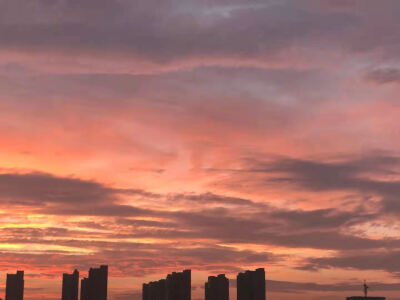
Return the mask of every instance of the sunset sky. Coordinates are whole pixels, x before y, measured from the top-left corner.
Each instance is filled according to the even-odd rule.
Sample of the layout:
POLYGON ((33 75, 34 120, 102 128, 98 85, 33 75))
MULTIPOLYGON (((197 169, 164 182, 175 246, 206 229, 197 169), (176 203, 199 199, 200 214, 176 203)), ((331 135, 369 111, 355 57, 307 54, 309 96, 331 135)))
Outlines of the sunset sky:
POLYGON ((4 298, 5 274, 25 269, 25 299, 30 300, 60 300, 62 273, 78 269, 84 277, 89 267, 109 264, 109 300, 141 300, 141 284, 187 268, 192 268, 192 300, 204 299, 203 285, 207 276, 225 273, 231 280, 231 300, 236 300, 235 278, 238 272, 263 266, 266 270, 268 300, 342 300, 347 296, 362 294, 363 279, 369 282, 371 295, 386 296, 388 300, 400 298, 400 2, 392 0, 0 0, 0 298, 4 298))

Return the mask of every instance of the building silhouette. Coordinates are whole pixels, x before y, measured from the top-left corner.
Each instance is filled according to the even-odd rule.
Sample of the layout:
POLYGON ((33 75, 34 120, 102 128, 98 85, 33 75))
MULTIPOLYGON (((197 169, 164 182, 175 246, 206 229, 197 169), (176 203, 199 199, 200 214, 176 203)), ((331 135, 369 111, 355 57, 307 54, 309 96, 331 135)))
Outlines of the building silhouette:
POLYGON ((62 288, 62 300, 78 300, 79 280, 79 274, 78 270, 75 269, 73 273, 71 274, 64 273, 63 275, 62 288))
POLYGON ((167 275, 166 279, 162 279, 158 281, 155 281, 143 284, 142 293, 142 300, 191 300, 191 270, 185 270, 182 272, 174 272, 167 275))
POLYGON ((88 292, 88 282, 89 282, 88 278, 83 278, 81 281, 81 287, 80 300, 84 300, 89 299, 88 292))
POLYGON ((224 274, 221 274, 217 276, 210 276, 209 275, 208 280, 205 284, 205 300, 229 300, 229 282, 228 278, 226 278, 224 274))
POLYGON ((107 300, 107 296, 108 274, 108 266, 103 265, 98 268, 90 268, 87 278, 83 278, 81 281, 81 300, 107 300))
POLYGON ((265 271, 262 267, 253 271, 247 271, 243 273, 239 273, 237 276, 237 300, 266 300, 265 283, 265 271))
POLYGON ((166 279, 166 300, 191 300, 191 270, 185 270, 182 272, 174 272, 168 275, 166 279))
POLYGON ((147 284, 143 284, 142 296, 142 300, 166 300, 166 279, 162 279, 158 281, 154 281, 147 284))
POLYGON ((6 291, 5 300, 23 300, 24 290, 24 271, 17 271, 16 274, 7 274, 6 283, 6 291))

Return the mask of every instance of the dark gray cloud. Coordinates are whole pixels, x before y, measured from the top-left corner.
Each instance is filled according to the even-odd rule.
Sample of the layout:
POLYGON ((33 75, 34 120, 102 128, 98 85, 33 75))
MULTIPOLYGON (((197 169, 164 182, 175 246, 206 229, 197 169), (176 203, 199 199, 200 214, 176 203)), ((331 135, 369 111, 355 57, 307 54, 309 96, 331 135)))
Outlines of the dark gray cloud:
POLYGON ((250 200, 236 197, 232 197, 214 194, 215 193, 205 193, 201 194, 172 194, 167 197, 168 201, 175 202, 180 201, 190 203, 192 202, 198 204, 213 204, 228 205, 251 206, 265 206, 262 204, 258 204, 250 200))
POLYGON ((373 1, 354 1, 339 5, 334 1, 304 1, 300 4, 296 1, 215 1, 211 2, 187 1, 132 1, 122 0, 82 1, 70 0, 42 1, 38 0, 27 3, 20 0, 4 0, 0 2, 1 20, 0 40, 3 49, 17 49, 21 51, 53 51, 67 53, 98 53, 141 57, 160 63, 194 57, 241 57, 266 58, 291 48, 338 48, 353 52, 364 52, 383 49, 386 56, 396 56, 400 41, 396 33, 399 25, 395 17, 400 8, 398 1, 384 0, 379 6, 373 1))
POLYGON ((400 252, 396 250, 386 250, 382 251, 375 251, 369 252, 363 251, 356 253, 340 253, 333 257, 313 258, 308 259, 305 265, 300 269, 309 270, 314 270, 330 268, 356 269, 359 270, 378 270, 390 272, 396 274, 400 274, 400 252))
POLYGON ((398 213, 400 209, 399 203, 400 187, 400 182, 395 178, 399 174, 400 166, 400 158, 395 155, 391 155, 377 152, 369 155, 358 157, 339 157, 335 159, 328 160, 310 159, 300 159, 284 157, 267 158, 266 161, 259 157, 244 159, 243 166, 237 169, 219 170, 209 170, 212 171, 229 172, 233 177, 257 186, 265 187, 273 185, 279 185, 284 183, 293 188, 298 189, 315 192, 321 192, 344 191, 355 192, 359 194, 359 205, 362 206, 362 201, 365 196, 378 196, 381 200, 379 203, 381 207, 380 213, 398 213))
POLYGON ((141 208, 128 205, 121 205, 114 203, 106 204, 100 204, 91 205, 85 204, 78 207, 71 205, 65 205, 62 207, 51 205, 47 207, 40 209, 40 212, 47 214, 61 215, 102 216, 130 217, 137 216, 151 216, 155 214, 155 212, 151 210, 141 208))
POLYGON ((367 73, 366 78, 371 81, 375 82, 379 84, 394 83, 399 83, 400 81, 400 70, 395 68, 386 68, 384 69, 379 69, 373 70, 367 73))
MULTIPOLYGON (((238 250, 232 247, 210 245, 209 240, 226 245, 230 243, 268 245, 292 248, 309 248, 329 250, 336 250, 337 256, 307 259, 295 268, 311 271, 327 268, 334 268, 368 270, 382 270, 396 274, 400 272, 399 257, 400 240, 393 238, 376 239, 359 236, 351 230, 352 226, 379 219, 380 215, 367 212, 361 208, 351 211, 341 211, 337 209, 293 210, 278 208, 246 199, 208 193, 198 194, 157 195, 152 200, 167 204, 178 200, 182 204, 178 210, 146 209, 117 203, 119 195, 126 192, 135 197, 150 197, 154 194, 145 191, 123 190, 108 187, 99 183, 77 179, 57 177, 47 174, 30 173, 26 174, 3 174, 0 178, 0 184, 11 183, 7 194, 4 187, 1 196, 10 205, 38 206, 41 213, 74 216, 100 216, 103 220, 99 223, 91 221, 75 222, 76 230, 64 227, 34 228, 27 227, 1 229, 0 242, 4 244, 41 245, 41 251, 3 251, 3 256, 14 261, 18 266, 33 265, 40 268, 53 262, 68 268, 79 266, 85 268, 103 261, 113 265, 113 276, 128 274, 136 277, 163 272, 167 269, 183 268, 192 266, 196 269, 214 273, 240 271, 239 265, 267 265, 284 263, 287 258, 266 251, 238 250), (141 238, 163 241, 150 244, 130 241, 141 238), (78 251, 84 249, 96 254, 71 255, 70 251, 78 251), (82 201, 86 197, 91 197, 87 205, 82 201), (12 202, 13 197, 18 197, 19 202, 12 202), (104 196, 98 196, 99 191, 104 191, 104 196), (46 196, 42 198, 37 196, 39 192, 46 196), (192 204, 200 204, 201 210, 192 204), (149 217, 157 219, 153 220, 141 219, 149 217)), ((367 161, 374 165, 378 161, 383 173, 387 171, 385 166, 398 161, 387 158, 381 158, 349 163, 353 167, 335 166, 336 173, 355 174, 361 169, 369 169, 367 161)), ((303 284, 304 290, 327 291, 336 287, 303 284)), ((295 288, 289 284, 286 292, 294 292, 295 288)), ((285 172, 292 169, 292 163, 286 165, 285 172)), ((304 168, 302 162, 300 170, 304 168)), ((325 172, 325 167, 320 168, 325 172)))
POLYGON ((134 207, 115 204, 121 195, 126 195, 153 198, 157 198, 159 195, 151 193, 138 189, 117 189, 109 187, 95 181, 81 179, 70 177, 57 177, 48 173, 6 173, 0 174, 0 203, 5 204, 34 206, 37 209, 50 212, 51 211, 60 214, 85 214, 96 215, 107 212, 111 215, 136 214, 140 214, 143 210, 134 207))
POLYGON ((361 177, 370 171, 377 175, 381 174, 386 175, 395 174, 395 168, 400 166, 400 157, 389 155, 382 155, 378 153, 363 157, 343 158, 339 158, 334 161, 312 160, 288 158, 280 158, 270 161, 262 161, 250 158, 245 162, 251 167, 241 171, 256 173, 272 173, 288 175, 271 179, 274 181, 291 182, 313 190, 357 189, 355 190, 365 189, 368 191, 375 191, 381 193, 390 192, 397 193, 398 183, 395 181, 380 181, 361 177))
POLYGON ((170 255, 182 258, 180 259, 191 258, 195 258, 197 264, 223 264, 221 265, 229 264, 229 262, 237 262, 234 265, 238 263, 246 265, 247 264, 259 263, 261 264, 272 263, 280 257, 268 252, 257 253, 257 252, 246 250, 239 251, 229 247, 213 246, 215 247, 201 247, 181 249, 171 249, 166 251, 172 253, 176 252, 176 255, 170 255))
MULTIPOLYGON (((14 174, 0 174, 1 198, 6 205, 23 205, 35 208, 38 212, 53 215, 80 216, 98 216, 112 218, 101 227, 93 227, 104 231, 99 236, 97 232, 87 233, 72 232, 59 228, 49 228, 45 230, 16 228, 4 229, 5 237, 19 237, 21 243, 26 243, 25 236, 40 240, 46 235, 54 238, 69 237, 79 234, 88 238, 102 236, 111 239, 152 238, 169 240, 173 239, 214 240, 225 243, 250 243, 264 245, 274 245, 298 248, 311 248, 337 250, 396 248, 400 246, 398 239, 371 239, 346 233, 351 226, 368 222, 379 218, 379 214, 368 212, 361 208, 350 211, 342 211, 337 209, 293 210, 278 208, 262 203, 258 203, 251 200, 209 193, 201 194, 180 194, 163 196, 140 190, 111 188, 96 182, 54 176, 40 173, 14 174), (160 206, 181 203, 180 210, 172 211, 160 209, 147 209, 129 205, 118 204, 121 194, 133 197, 147 197, 159 202, 160 206), (156 222, 142 219, 149 217, 157 218, 156 222), (109 229, 114 232, 108 234, 109 229), (195 203, 200 206, 191 205, 195 203)), ((283 164, 275 163, 267 170, 276 170, 276 165, 283 166, 285 173, 293 169, 296 176, 303 174, 303 170, 314 169, 316 164, 318 177, 310 177, 311 171, 306 172, 306 182, 319 178, 327 178, 320 174, 334 169, 334 174, 354 174, 357 165, 361 165, 366 169, 366 162, 360 163, 353 162, 352 167, 339 165, 329 166, 301 161, 298 168, 297 161, 285 160, 283 164)), ((380 166, 388 164, 391 159, 377 159, 380 166)), ((87 221, 81 225, 87 228, 87 221)), ((216 252, 212 257, 218 257, 216 252)))
POLYGON ((227 243, 248 243, 280 245, 288 247, 301 248, 334 249, 338 250, 343 249, 366 249, 388 247, 400 247, 399 240, 376 240, 367 238, 363 238, 338 232, 338 227, 334 225, 328 231, 326 226, 309 226, 311 221, 312 214, 304 214, 304 218, 301 223, 298 219, 292 223, 291 218, 285 218, 270 220, 267 212, 262 219, 250 213, 247 217, 237 217, 227 216, 228 212, 215 211, 215 212, 192 213, 180 212, 178 219, 181 224, 185 224, 194 230, 196 236, 198 237, 218 239, 227 243))
POLYGON ((278 210, 271 213, 269 217, 285 220, 290 220, 290 225, 294 228, 306 228, 310 229, 315 228, 338 228, 342 226, 348 226, 352 224, 362 223, 368 221, 377 217, 379 215, 364 212, 362 211, 339 211, 335 209, 316 209, 311 211, 297 210, 278 210))
POLYGON ((162 62, 185 57, 210 56, 266 56, 274 54, 298 42, 301 38, 305 39, 316 37, 323 39, 329 44, 329 38, 337 38, 358 20, 356 16, 345 12, 323 12, 312 9, 311 2, 303 8, 295 3, 270 1, 230 2, 218 1, 214 2, 180 1, 149 1, 145 3, 141 1, 84 1, 84 5, 74 0, 38 1, 28 4, 17 1, 1 1, 0 10, 3 14, 0 39, 3 48, 55 51, 106 52, 132 54, 162 62))
POLYGON ((21 174, 10 173, 6 174, 0 174, 0 198, 2 202, 17 204, 34 205, 39 205, 47 203, 69 204, 88 203, 103 203, 111 200, 117 192, 96 182, 64 177, 57 177, 49 174, 39 173, 33 173, 21 174))
POLYGON ((230 209, 225 208, 205 209, 198 211, 189 211, 185 208, 175 212, 153 212, 154 216, 162 217, 175 223, 177 229, 165 228, 162 222, 158 227, 137 229, 133 232, 123 232, 114 237, 129 238, 147 237, 167 239, 213 239, 225 243, 247 243, 284 246, 298 248, 308 248, 344 250, 357 249, 396 248, 400 246, 400 242, 396 239, 373 239, 356 236, 346 232, 350 226, 365 223, 376 219, 378 215, 366 213, 362 211, 345 212, 337 211, 332 209, 309 211, 278 209, 254 203, 254 207, 249 208, 247 205, 230 209))
MULTIPOLYGON (((102 242, 71 239, 58 239, 48 240, 51 236, 46 239, 37 239, 37 244, 42 246, 42 252, 30 251, 29 253, 16 251, 1 251, 2 256, 12 259, 16 265, 23 265, 28 264, 36 268, 55 264, 61 267, 70 268, 77 266, 81 269, 89 266, 95 262, 106 262, 113 266, 112 276, 129 275, 137 277, 158 272, 167 268, 178 268, 192 267, 198 270, 227 271, 232 269, 239 270, 237 265, 258 264, 263 265, 276 263, 281 257, 268 252, 261 253, 248 250, 239 251, 231 247, 214 246, 205 244, 195 244, 184 247, 174 243, 156 243, 150 244, 146 243, 120 242, 112 241, 102 242), (80 248, 93 251, 89 254, 79 253, 79 255, 72 254, 68 251, 71 247, 80 248), (45 249, 54 245, 68 247, 64 250, 45 249)), ((26 238, 25 243, 35 244, 32 239, 26 238)), ((24 241, 16 238, 14 243, 21 243, 24 241)), ((75 235, 75 238, 83 238, 84 236, 75 235)), ((2 242, 8 241, 2 238, 2 242)))

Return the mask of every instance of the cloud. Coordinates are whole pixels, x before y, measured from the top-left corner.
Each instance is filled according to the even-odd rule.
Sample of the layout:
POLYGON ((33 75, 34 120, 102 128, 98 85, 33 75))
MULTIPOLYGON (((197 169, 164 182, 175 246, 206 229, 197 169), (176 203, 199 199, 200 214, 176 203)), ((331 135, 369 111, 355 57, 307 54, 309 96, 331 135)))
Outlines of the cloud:
MULTIPOLYGON (((280 208, 248 199, 211 193, 155 194, 142 190, 113 188, 98 182, 40 173, 9 173, 0 175, 0 185, 11 187, 2 189, 1 198, 4 204, 30 208, 48 216, 61 216, 65 218, 85 216, 85 220, 70 223, 66 221, 56 226, 41 228, 31 228, 29 221, 15 227, 1 229, 0 243, 6 245, 18 245, 17 250, 2 252, 11 258, 14 254, 18 264, 30 264, 39 267, 57 259, 60 266, 71 266, 77 264, 88 265, 97 261, 112 262, 116 274, 130 274, 134 276, 157 273, 166 268, 176 268, 176 264, 183 267, 191 265, 200 270, 215 271, 238 271, 243 265, 266 264, 280 264, 289 257, 266 251, 267 247, 302 248, 343 251, 381 251, 389 248, 394 254, 400 246, 400 240, 393 238, 373 238, 359 235, 351 228, 379 219, 380 215, 360 208, 342 211, 334 208, 308 210, 280 208), (158 203, 156 208, 144 208, 130 204, 120 204, 122 197, 145 198, 158 203), (263 251, 237 250, 232 244, 257 245, 262 247, 263 251), (174 210, 167 209, 174 202, 174 210), (93 257, 87 261, 88 255, 93 257)), ((378 164, 384 173, 392 160, 380 158, 332 166, 334 173, 348 178, 362 170, 369 170, 368 161, 373 165, 378 164)), ((336 257, 308 260, 298 269, 315 270, 335 264, 342 268, 350 268, 357 261, 336 257)), ((285 160, 283 164, 274 163, 262 169, 276 172, 276 166, 283 166, 284 171, 298 176, 310 167, 302 161, 298 169, 297 161, 285 160)), ((322 173, 329 172, 331 166, 317 164, 322 173)), ((388 271, 394 271, 396 267, 394 263, 388 271)), ((305 172, 308 181, 309 173, 305 172)))
POLYGON ((251 158, 247 160, 250 167, 251 168, 240 170, 244 172, 257 173, 274 173, 287 175, 287 177, 280 177, 272 178, 272 181, 281 181, 296 184, 302 187, 317 191, 343 189, 353 189, 360 190, 375 191, 380 194, 396 192, 399 187, 399 183, 395 181, 382 181, 374 180, 362 177, 365 173, 372 172, 376 174, 394 174, 392 168, 400 166, 400 158, 396 156, 372 155, 368 157, 354 158, 348 159, 344 158, 338 161, 328 161, 310 160, 290 158, 278 158, 269 162, 260 161, 256 159, 251 158))
MULTIPOLYGON (((314 159, 301 159, 286 157, 253 157, 243 159, 240 166, 234 169, 212 169, 208 171, 217 172, 228 172, 231 181, 240 180, 258 188, 275 187, 284 184, 296 191, 306 191, 316 193, 341 192, 352 192, 357 193, 360 200, 370 196, 379 197, 381 208, 380 213, 398 213, 398 196, 400 192, 400 182, 398 178, 400 163, 400 158, 395 155, 388 155, 380 153, 373 153, 365 156, 349 157, 344 156, 326 160, 314 159)), ((362 207, 364 203, 359 201, 358 205, 362 207)))
MULTIPOLYGON (((310 291, 338 292, 345 291, 360 291, 362 286, 362 282, 358 283, 347 283, 325 284, 321 284, 309 282, 298 282, 284 281, 266 280, 266 286, 269 291, 277 292, 296 293, 310 291)), ((372 282, 368 284, 374 287, 372 288, 377 291, 395 291, 399 289, 399 284, 395 283, 388 283, 372 282)))
POLYGON ((349 253, 343 252, 333 257, 313 258, 307 259, 303 269, 310 269, 317 270, 321 269, 332 268, 366 270, 378 270, 390 272, 396 274, 400 274, 400 266, 399 262, 400 252, 396 250, 384 250, 380 251, 364 251, 356 253, 349 253))
POLYGON ((6 173, 0 174, 0 203, 6 204, 32 206, 39 210, 64 214, 77 214, 82 213, 98 215, 101 212, 107 212, 112 215, 120 215, 125 213, 132 214, 138 214, 142 209, 116 204, 120 198, 121 194, 125 195, 147 197, 158 197, 158 194, 149 193, 139 189, 115 189, 104 185, 95 181, 85 180, 68 177, 58 177, 50 174, 34 172, 35 173, 6 173))
POLYGON ((53 176, 49 174, 39 173, 18 174, 8 173, 0 174, 0 198, 3 203, 11 202, 15 204, 36 205, 43 203, 63 203, 67 204, 88 203, 98 203, 110 201, 115 193, 112 189, 107 188, 100 184, 92 181, 53 176))
POLYGON ((378 69, 370 71, 366 76, 367 79, 374 82, 378 84, 395 83, 399 83, 400 81, 400 70, 395 68, 388 68, 384 69, 378 69))
MULTIPOLYGON (((51 53, 61 60, 60 56, 68 57, 73 53, 93 66, 99 61, 122 60, 134 68, 145 60, 157 65, 174 65, 179 68, 178 63, 193 65, 228 63, 232 65, 245 64, 250 61, 275 63, 294 58, 292 50, 296 49, 296 59, 306 58, 310 62, 319 58, 318 49, 322 49, 328 54, 341 51, 352 54, 370 53, 390 59, 396 56, 400 42, 393 24, 397 24, 393 12, 400 11, 397 1, 387 1, 377 9, 374 1, 365 1, 354 10, 354 2, 314 1, 307 1, 300 4, 296 1, 220 1, 207 2, 189 1, 146 1, 105 1, 97 2, 88 0, 79 4, 76 0, 37 1, 27 4, 20 0, 5 0, 0 3, 1 19, 0 41, 3 51, 13 50, 22 53, 51 53)), ((78 68, 83 66, 75 61, 74 65, 78 68)))
POLYGON ((224 205, 247 206, 263 206, 262 204, 258 204, 250 200, 241 198, 218 195, 213 193, 207 192, 209 193, 197 194, 194 193, 190 194, 174 194, 168 195, 168 201, 178 202, 180 201, 184 202, 202 205, 206 204, 209 205, 213 204, 224 205))
MULTIPOLYGON (((0 178, 0 266, 2 272, 21 267, 38 280, 58 280, 63 272, 79 266, 80 271, 101 263, 110 263, 111 277, 132 276, 132 290, 143 280, 164 277, 166 273, 191 266, 203 274, 226 273, 230 276, 244 269, 267 265, 269 287, 279 299, 310 299, 323 292, 328 297, 358 287, 358 282, 327 284, 339 274, 346 281, 355 271, 378 274, 381 281, 399 274, 397 262, 400 245, 398 231, 400 168, 396 100, 400 46, 399 29, 400 1, 336 0, 307 1, 287 0, 143 1, 121 0, 0 0, 0 143, 2 168, 0 178), (303 276, 321 277, 321 283, 272 281, 272 277, 303 276)), ((109 296, 123 299, 140 296, 125 289, 126 281, 112 278, 109 282, 119 286, 109 296)), ((53 296, 38 294, 37 299, 56 298, 58 293, 53 296)), ((201 289, 195 289, 193 298, 200 299, 201 289)), ((399 287, 387 284, 381 287, 390 290, 399 287)), ((194 286, 203 280, 195 275, 194 286)))
MULTIPOLYGON (((63 269, 71 269, 75 268, 84 269, 88 268, 91 264, 106 263, 112 266, 112 276, 126 276, 141 277, 148 274, 155 274, 165 269, 186 268, 192 268, 196 270, 222 271, 240 270, 240 265, 267 264, 276 264, 281 257, 270 253, 262 253, 249 250, 237 250, 232 247, 213 246, 205 244, 189 245, 170 244, 166 243, 159 244, 155 243, 151 244, 126 242, 95 242, 63 239, 48 241, 39 239, 37 243, 43 247, 43 251, 1 251, 2 256, 9 259, 8 263, 4 261, 0 266, 1 270, 13 266, 29 266, 37 272, 55 276, 63 269), (49 245, 65 246, 65 251, 47 249, 49 245), (93 251, 88 254, 83 252, 79 253, 79 248, 93 251), (53 269, 48 269, 48 265, 58 265, 53 269), (73 247, 77 248, 76 252, 69 251, 73 247)), ((23 242, 17 239, 15 243, 23 242)), ((75 239, 79 237, 76 234, 75 239)), ((30 245, 34 244, 33 240, 30 245)))
POLYGON ((158 1, 151 1, 147 3, 127 1, 104 1, 100 4, 93 1, 85 1, 85 4, 77 4, 75 0, 37 1, 33 4, 25 5, 17 1, 2 1, 0 9, 3 13, 0 40, 5 49, 32 50, 87 53, 121 53, 148 59, 161 63, 188 57, 226 56, 237 57, 265 56, 272 55, 290 46, 299 40, 316 37, 330 41, 325 36, 336 37, 354 23, 354 16, 346 13, 334 12, 320 12, 310 9, 305 9, 294 3, 285 3, 252 1, 252 3, 235 5, 221 1, 213 3, 201 3, 194 1, 188 1, 184 4, 174 1, 166 1, 162 4, 158 1), (244 28, 241 24, 247 24, 244 28))

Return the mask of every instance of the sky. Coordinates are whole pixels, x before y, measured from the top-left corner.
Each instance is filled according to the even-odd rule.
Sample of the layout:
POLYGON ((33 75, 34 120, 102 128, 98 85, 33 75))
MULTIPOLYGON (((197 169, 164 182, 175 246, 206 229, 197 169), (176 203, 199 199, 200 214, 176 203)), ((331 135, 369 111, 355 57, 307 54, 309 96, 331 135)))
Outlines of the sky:
POLYGON ((62 273, 79 269, 82 278, 89 268, 109 264, 109 300, 141 300, 141 284, 187 268, 192 269, 192 300, 203 299, 206 276, 225 273, 230 280, 232 300, 236 299, 235 279, 238 272, 263 266, 266 271, 267 299, 272 300, 337 300, 362 293, 362 283, 365 278, 371 287, 370 294, 400 300, 400 120, 400 0, 0 0, 0 297, 4 296, 5 274, 25 269, 25 299, 30 300, 60 300, 62 273))

